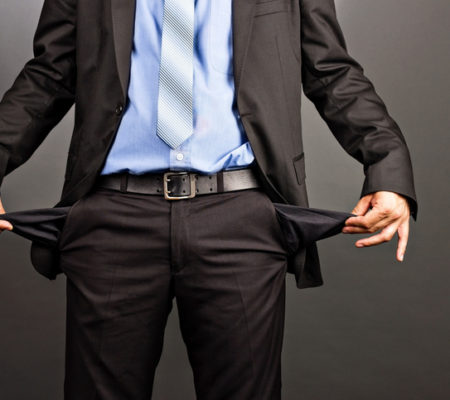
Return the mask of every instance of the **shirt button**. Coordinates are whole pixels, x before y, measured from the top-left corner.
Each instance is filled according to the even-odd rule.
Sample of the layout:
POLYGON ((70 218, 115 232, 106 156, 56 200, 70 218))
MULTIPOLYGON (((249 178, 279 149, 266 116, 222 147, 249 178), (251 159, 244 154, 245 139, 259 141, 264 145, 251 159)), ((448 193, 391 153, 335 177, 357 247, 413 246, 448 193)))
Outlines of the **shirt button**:
POLYGON ((179 153, 176 155, 176 159, 179 161, 183 160, 184 156, 182 153, 179 153))
POLYGON ((115 111, 116 115, 121 115, 121 114, 123 110, 123 105, 119 104, 116 108, 115 111))

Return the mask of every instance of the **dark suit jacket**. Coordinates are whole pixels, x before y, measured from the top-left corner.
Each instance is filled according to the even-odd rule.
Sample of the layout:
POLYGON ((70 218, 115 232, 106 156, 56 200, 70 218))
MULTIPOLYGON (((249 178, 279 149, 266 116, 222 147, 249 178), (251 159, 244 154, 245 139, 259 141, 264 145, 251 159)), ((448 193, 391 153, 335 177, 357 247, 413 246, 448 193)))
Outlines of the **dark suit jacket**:
MULTIPOLYGON (((238 109, 256 159, 257 169, 264 186, 273 201, 308 207, 305 179, 305 163, 301 127, 301 89, 312 101, 338 141, 347 152, 363 164, 365 179, 360 196, 380 190, 392 191, 405 195, 410 202, 412 214, 416 218, 417 207, 410 156, 403 136, 360 66, 347 52, 343 35, 337 21, 333 0, 233 0, 233 67, 238 109)), ((0 103, 0 180, 28 159, 52 129, 75 103, 75 123, 69 150, 62 194, 57 206, 70 206, 90 190, 103 166, 126 106, 134 22, 135 0, 45 0, 34 40, 34 57, 25 66, 0 103)), ((321 285, 322 280, 316 246, 312 245, 291 257, 288 271, 295 274, 298 288, 321 285)))

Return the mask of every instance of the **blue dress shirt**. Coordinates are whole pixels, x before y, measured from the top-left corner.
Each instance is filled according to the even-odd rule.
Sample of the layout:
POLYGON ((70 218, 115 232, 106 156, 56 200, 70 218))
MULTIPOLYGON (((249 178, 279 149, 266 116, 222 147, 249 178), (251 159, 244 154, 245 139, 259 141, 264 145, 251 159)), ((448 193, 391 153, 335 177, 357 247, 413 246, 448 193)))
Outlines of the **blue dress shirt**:
POLYGON ((236 106, 232 66, 232 0, 195 0, 194 55, 194 86, 193 90, 194 122, 194 133, 176 149, 172 149, 156 135, 158 84, 160 60, 163 8, 163 0, 137 0, 135 25, 131 63, 131 71, 127 106, 114 141, 101 174, 107 174, 127 171, 134 174, 167 170, 189 170, 205 173, 213 173, 223 169, 243 168, 253 162, 254 155, 244 131, 236 106))

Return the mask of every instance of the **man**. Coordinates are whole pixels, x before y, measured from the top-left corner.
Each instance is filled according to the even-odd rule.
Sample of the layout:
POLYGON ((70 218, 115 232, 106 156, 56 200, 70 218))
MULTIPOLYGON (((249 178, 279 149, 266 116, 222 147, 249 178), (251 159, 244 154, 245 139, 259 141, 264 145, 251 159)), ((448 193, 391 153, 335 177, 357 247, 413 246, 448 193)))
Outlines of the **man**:
MULTIPOLYGON (((65 399, 145 399, 151 396, 153 377, 162 350, 164 326, 175 296, 178 305, 181 329, 193 370, 198 399, 280 399, 281 387, 280 359, 284 318, 285 272, 294 273, 299 289, 322 284, 316 245, 309 245, 294 254, 289 254, 271 202, 308 207, 300 113, 301 86, 344 149, 364 165, 365 180, 360 199, 346 223, 345 233, 377 233, 355 243, 359 247, 376 245, 398 234, 397 260, 402 261, 408 238, 409 216, 418 213, 409 153, 403 136, 358 63, 349 56, 336 16, 333 0, 106 0, 46 0, 34 40, 35 57, 28 62, 0 104, 0 178, 24 163, 75 102, 75 126, 70 146, 62 196, 57 206, 71 206, 59 243, 59 269, 67 275, 67 325, 65 399)), ((11 229, 10 224, 0 221, 0 229, 11 229)))

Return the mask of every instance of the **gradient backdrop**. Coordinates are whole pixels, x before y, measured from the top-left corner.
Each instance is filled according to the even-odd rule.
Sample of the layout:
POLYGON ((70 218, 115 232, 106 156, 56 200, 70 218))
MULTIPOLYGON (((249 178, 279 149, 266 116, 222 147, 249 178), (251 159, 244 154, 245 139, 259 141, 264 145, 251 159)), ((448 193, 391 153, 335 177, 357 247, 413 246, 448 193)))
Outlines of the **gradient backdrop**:
MULTIPOLYGON (((418 222, 412 224, 410 241, 403 265, 395 261, 395 241, 374 248, 358 249, 352 245, 358 236, 341 235, 319 243, 325 283, 323 287, 300 290, 295 288, 293 276, 288 277, 287 315, 283 356, 283 387, 285 400, 303 399, 308 400, 445 400, 450 398, 450 316, 449 210, 450 46, 450 2, 446 0, 337 0, 338 16, 347 39, 349 51, 362 65, 404 133, 412 154, 419 204, 418 222)), ((7 400, 62 400, 65 321, 65 277, 61 274, 56 281, 49 281, 35 272, 29 260, 29 242, 5 231, 0 237, 0 398, 7 400)), ((304 114, 307 179, 311 206, 350 211, 357 202, 363 180, 362 167, 341 149, 309 101, 305 100, 304 114)), ((72 111, 49 136, 30 161, 7 177, 2 187, 3 201, 7 211, 53 206, 59 198, 73 119, 72 111)), ((32 38, 43 0, 0 0, 0 94, 8 89, 20 69, 32 53, 32 38)), ((158 369, 154 391, 154 400, 194 400, 192 375, 178 327, 175 307, 167 327, 164 352, 158 369)))

